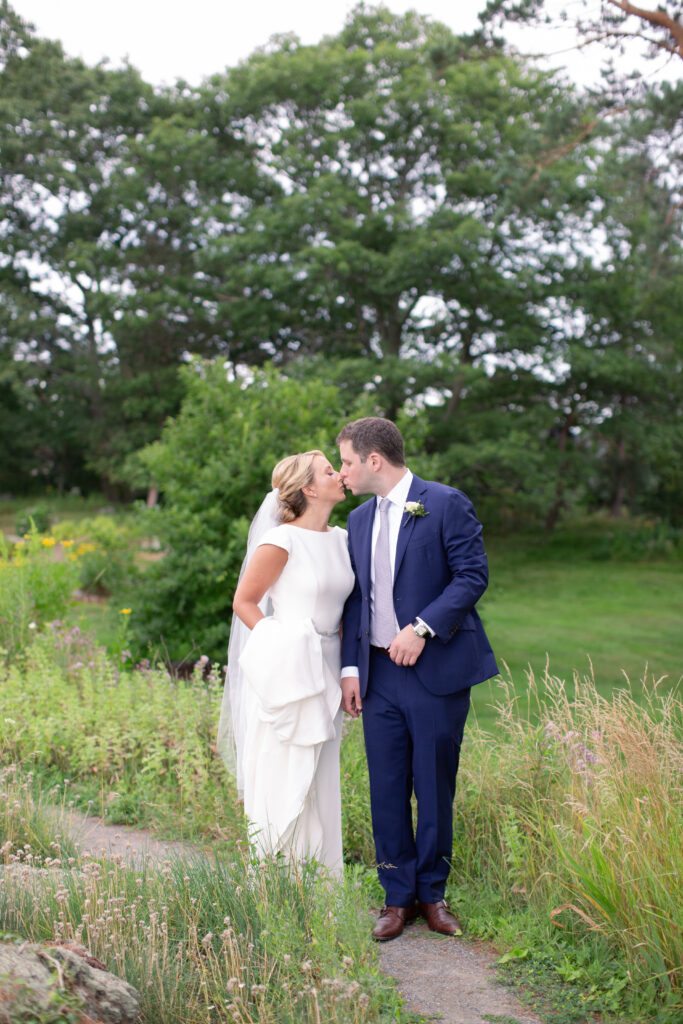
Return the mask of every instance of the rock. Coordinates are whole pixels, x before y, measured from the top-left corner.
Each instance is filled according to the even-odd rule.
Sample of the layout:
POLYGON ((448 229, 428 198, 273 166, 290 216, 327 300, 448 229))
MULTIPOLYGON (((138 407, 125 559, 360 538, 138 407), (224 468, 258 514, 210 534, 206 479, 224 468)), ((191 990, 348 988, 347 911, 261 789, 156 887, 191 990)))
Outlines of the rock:
POLYGON ((0 944, 0 1024, 15 1024, 36 1019, 49 1009, 54 1012, 62 999, 64 1011, 79 1012, 81 1024, 133 1024, 140 1011, 140 994, 129 984, 101 967, 99 961, 84 948, 75 943, 59 944, 47 943, 40 945, 27 942, 4 943, 0 944))

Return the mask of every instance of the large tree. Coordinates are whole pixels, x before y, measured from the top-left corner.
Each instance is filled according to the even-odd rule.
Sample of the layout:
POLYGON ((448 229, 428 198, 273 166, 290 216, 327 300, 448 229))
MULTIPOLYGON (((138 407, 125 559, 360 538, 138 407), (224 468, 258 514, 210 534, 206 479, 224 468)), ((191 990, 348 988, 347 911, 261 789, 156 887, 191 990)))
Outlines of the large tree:
POLYGON ((493 47, 483 49, 412 12, 402 17, 360 6, 339 35, 305 47, 288 37, 204 87, 217 118, 259 147, 261 168, 280 188, 278 199, 252 205, 234 236, 218 238, 213 246, 215 260, 230 267, 225 288, 235 316, 262 338, 264 352, 284 360, 297 353, 356 354, 367 358, 455 351, 466 366, 492 350, 527 351, 536 345, 544 327, 539 302, 558 254, 539 246, 539 237, 555 237, 566 213, 589 198, 579 183, 580 147, 569 161, 548 162, 547 154, 578 131, 585 115, 578 100, 549 76, 532 70, 493 47))
POLYGON ((39 406, 43 392, 48 400, 43 456, 32 470, 57 477, 65 454, 62 426, 66 410, 71 430, 77 420, 83 460, 105 482, 118 479, 127 454, 158 436, 166 416, 177 409, 181 391, 177 369, 188 352, 216 353, 224 348, 224 327, 216 315, 217 282, 209 280, 199 255, 209 239, 233 226, 242 190, 258 195, 247 146, 228 132, 211 134, 202 123, 197 94, 182 85, 161 92, 146 84, 132 67, 114 71, 66 58, 59 44, 37 38, 5 2, 0 8, 0 144, 2 148, 0 191, 3 256, 0 266, 3 299, 1 345, 26 366, 23 378, 39 406))

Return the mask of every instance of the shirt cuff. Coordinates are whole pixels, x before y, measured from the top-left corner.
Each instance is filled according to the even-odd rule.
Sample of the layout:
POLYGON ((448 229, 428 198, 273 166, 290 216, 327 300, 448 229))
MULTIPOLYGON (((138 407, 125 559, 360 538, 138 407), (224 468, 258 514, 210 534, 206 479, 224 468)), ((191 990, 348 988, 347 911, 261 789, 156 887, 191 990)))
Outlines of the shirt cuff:
POLYGON ((425 626, 429 632, 432 639, 436 634, 432 627, 421 618, 418 616, 416 616, 416 621, 421 624, 425 626))
POLYGON ((346 666, 341 668, 341 679, 348 677, 354 676, 359 677, 359 671, 358 667, 354 666, 346 666))

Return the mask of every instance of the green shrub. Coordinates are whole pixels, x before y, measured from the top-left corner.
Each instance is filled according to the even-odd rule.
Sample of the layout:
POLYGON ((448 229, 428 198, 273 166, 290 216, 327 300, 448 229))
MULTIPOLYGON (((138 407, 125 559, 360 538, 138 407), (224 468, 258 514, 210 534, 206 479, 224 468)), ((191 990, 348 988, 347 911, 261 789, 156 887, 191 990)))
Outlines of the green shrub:
POLYGON ((144 664, 124 673, 81 628, 54 622, 35 638, 20 665, 10 666, 0 680, 0 747, 9 761, 29 764, 44 777, 69 778, 72 792, 83 800, 94 798, 111 821, 165 824, 182 833, 243 837, 241 815, 231 782, 214 748, 223 683, 212 673, 208 679, 172 680, 167 673, 144 664))
MULTIPOLYGON (((147 515, 147 532, 159 537, 165 557, 149 566, 129 594, 121 590, 117 599, 134 610, 132 625, 140 654, 149 646, 173 660, 193 659, 204 653, 216 661, 225 659, 231 616, 231 603, 245 549, 248 525, 269 488, 272 469, 279 460, 292 452, 319 448, 335 457, 334 438, 346 418, 338 389, 315 380, 301 381, 287 378, 271 369, 253 371, 251 379, 229 378, 223 366, 196 361, 185 370, 186 397, 177 419, 168 422, 160 441, 142 452, 141 458, 163 495, 162 506, 147 515)), ((338 521, 345 522, 346 510, 342 507, 338 513, 338 521)))
POLYGON ((110 594, 124 586, 134 573, 134 551, 137 540, 137 531, 128 523, 109 515, 99 515, 91 518, 84 518, 79 521, 65 520, 56 525, 53 532, 56 539, 74 538, 75 550, 79 560, 79 587, 89 594, 110 594))
POLYGON ((15 522, 15 526, 16 532, 19 537, 24 537, 33 530, 39 533, 47 533, 51 525, 52 517, 46 505, 39 505, 22 510, 18 513, 15 522))

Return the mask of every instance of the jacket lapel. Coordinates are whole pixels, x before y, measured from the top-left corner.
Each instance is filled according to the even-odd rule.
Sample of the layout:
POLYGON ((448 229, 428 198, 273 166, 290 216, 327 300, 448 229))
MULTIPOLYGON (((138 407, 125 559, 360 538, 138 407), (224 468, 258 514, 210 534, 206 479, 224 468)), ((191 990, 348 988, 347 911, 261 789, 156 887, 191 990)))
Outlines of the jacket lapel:
MULTIPOLYGON (((406 550, 415 525, 416 516, 410 516, 404 512, 402 518, 397 541, 395 562, 394 581, 395 583, 406 550)), ((414 475, 407 497, 407 501, 416 501, 421 500, 421 496, 426 492, 426 485, 425 481, 414 475)))

